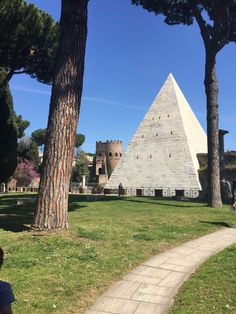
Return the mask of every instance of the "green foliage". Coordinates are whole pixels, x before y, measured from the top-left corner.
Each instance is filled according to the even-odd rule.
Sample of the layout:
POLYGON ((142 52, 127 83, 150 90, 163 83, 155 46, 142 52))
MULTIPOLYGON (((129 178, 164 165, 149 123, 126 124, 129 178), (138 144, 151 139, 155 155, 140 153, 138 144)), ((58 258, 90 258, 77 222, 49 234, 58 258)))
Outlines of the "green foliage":
POLYGON ((27 73, 32 77, 36 78, 40 81, 46 83, 51 83, 54 73, 54 64, 58 43, 58 24, 54 22, 51 16, 37 8, 34 4, 29 4, 24 0, 0 0, 0 36, 1 40, 0 45, 0 66, 5 67, 8 71, 8 77, 5 78, 8 80, 15 74, 20 73, 27 73))
POLYGON ((39 129, 38 129, 34 131, 31 135, 32 138, 35 143, 39 146, 41 151, 43 151, 43 148, 45 144, 46 138, 47 129, 46 128, 42 129, 43 128, 39 129))
POLYGON ((78 148, 84 143, 85 139, 85 135, 81 134, 76 134, 75 141, 75 148, 78 148))
POLYGON ((82 181, 82 177, 84 174, 87 178, 89 175, 89 162, 86 153, 82 151, 80 151, 77 157, 76 162, 72 170, 72 181, 75 182, 80 182, 82 181))
POLYGON ((181 24, 192 25, 195 18, 199 21, 198 18, 203 19, 199 16, 203 13, 207 13, 210 22, 203 22, 209 34, 209 39, 212 39, 216 34, 214 33, 217 29, 217 34, 218 41, 216 45, 220 44, 221 41, 226 39, 226 43, 232 41, 236 42, 236 1, 234 0, 219 1, 205 0, 200 1, 172 0, 132 0, 132 3, 136 5, 141 5, 143 8, 156 14, 163 14, 165 17, 165 23, 170 25, 181 24), (211 21, 217 22, 213 26, 211 21))
POLYGON ((25 120, 24 121, 21 115, 16 115, 15 121, 17 129, 17 138, 19 139, 23 137, 24 135, 25 137, 25 129, 29 127, 30 123, 29 121, 25 120))
MULTIPOLYGON (((47 129, 45 128, 41 128, 36 130, 31 134, 32 139, 35 141, 40 148, 41 151, 43 151, 43 148, 45 144, 46 140, 47 129)), ((75 148, 77 148, 77 149, 83 144, 85 140, 85 136, 82 134, 76 134, 75 141, 75 148)))
MULTIPOLYGON (((11 94, 8 85, 0 96, 0 182, 6 182, 13 174, 15 170, 17 163, 17 133, 15 121, 15 114, 13 108, 13 103, 11 94)), ((0 83, 3 81, 6 71, 0 67, 0 83)))

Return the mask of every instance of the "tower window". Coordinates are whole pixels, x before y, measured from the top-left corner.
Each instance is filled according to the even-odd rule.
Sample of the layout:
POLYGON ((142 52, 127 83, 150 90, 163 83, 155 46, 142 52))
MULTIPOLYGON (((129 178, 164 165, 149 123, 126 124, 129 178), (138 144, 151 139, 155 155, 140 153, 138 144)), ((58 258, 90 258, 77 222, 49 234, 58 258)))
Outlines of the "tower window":
POLYGON ((117 151, 115 154, 116 158, 118 155, 117 151))
POLYGON ((111 157, 112 156, 112 152, 109 152, 109 156, 111 157))
POLYGON ((173 135, 173 131, 172 130, 170 134, 173 135))
POLYGON ((152 158, 152 154, 150 154, 150 158, 152 158))
POLYGON ((122 153, 120 153, 120 157, 122 157, 122 153))
POLYGON ((170 152, 169 157, 170 159, 172 156, 170 152))

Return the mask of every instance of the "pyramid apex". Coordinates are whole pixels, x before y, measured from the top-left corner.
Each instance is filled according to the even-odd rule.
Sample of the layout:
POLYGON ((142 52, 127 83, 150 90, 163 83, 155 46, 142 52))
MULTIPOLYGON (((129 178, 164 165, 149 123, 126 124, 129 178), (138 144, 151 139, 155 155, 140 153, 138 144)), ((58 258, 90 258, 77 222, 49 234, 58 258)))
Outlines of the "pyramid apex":
POLYGON ((169 80, 170 79, 175 81, 175 79, 172 73, 168 73, 170 74, 168 75, 167 80, 169 80))

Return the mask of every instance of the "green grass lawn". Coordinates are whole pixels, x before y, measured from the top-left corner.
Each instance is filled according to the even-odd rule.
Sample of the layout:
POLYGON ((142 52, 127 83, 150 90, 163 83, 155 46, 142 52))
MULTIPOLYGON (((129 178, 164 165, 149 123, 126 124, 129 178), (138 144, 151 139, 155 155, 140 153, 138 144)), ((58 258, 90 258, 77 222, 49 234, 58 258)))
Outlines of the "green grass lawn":
POLYGON ((236 214, 231 212, 228 207, 221 209, 210 209, 205 204, 189 202, 180 202, 172 200, 161 200, 153 198, 126 198, 122 199, 109 197, 99 201, 87 201, 85 197, 74 195, 70 197, 70 207, 69 216, 70 230, 57 233, 47 233, 27 232, 32 221, 34 205, 29 203, 16 206, 16 199, 33 197, 29 194, 19 195, 9 194, 0 196, 0 244, 6 252, 5 265, 1 272, 1 279, 12 282, 17 301, 14 305, 15 314, 32 313, 82 313, 95 299, 105 289, 124 274, 151 256, 193 238, 212 232, 218 228, 236 225, 236 214))
POLYGON ((196 273, 184 284, 175 299, 175 306, 170 310, 169 314, 185 314, 192 313, 190 314, 198 313, 200 314, 205 313, 209 314, 224 313, 236 313, 236 244, 212 257, 200 267, 196 273))

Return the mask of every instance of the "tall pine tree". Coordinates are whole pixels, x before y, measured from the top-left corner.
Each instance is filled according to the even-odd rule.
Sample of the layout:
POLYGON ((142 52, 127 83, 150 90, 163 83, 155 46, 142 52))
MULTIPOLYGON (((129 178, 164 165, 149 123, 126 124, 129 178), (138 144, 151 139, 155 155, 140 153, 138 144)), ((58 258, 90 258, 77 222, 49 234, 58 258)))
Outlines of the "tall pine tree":
POLYGON ((56 60, 55 77, 52 87, 52 91, 44 155, 42 173, 33 225, 34 228, 41 229, 61 229, 68 228, 68 200, 70 179, 74 152, 74 145, 79 113, 83 82, 84 62, 87 32, 87 12, 88 0, 62 0, 62 5, 60 23, 60 33, 58 53, 56 60))

